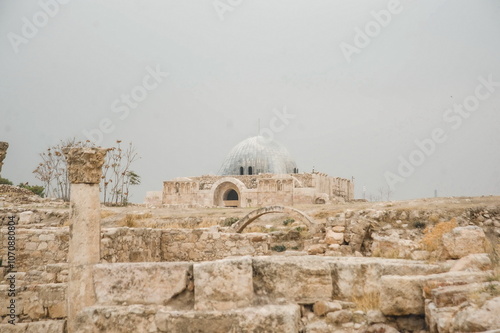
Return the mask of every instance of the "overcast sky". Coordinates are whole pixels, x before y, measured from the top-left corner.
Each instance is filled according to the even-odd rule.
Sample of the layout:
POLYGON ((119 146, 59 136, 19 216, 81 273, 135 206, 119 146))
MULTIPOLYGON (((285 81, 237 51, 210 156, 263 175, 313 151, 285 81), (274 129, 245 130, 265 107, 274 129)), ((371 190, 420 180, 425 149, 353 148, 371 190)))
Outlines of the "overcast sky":
POLYGON ((163 181, 176 177, 217 173, 227 153, 239 142, 258 133, 258 119, 262 128, 273 129, 274 138, 288 148, 301 171, 317 170, 331 175, 355 179, 356 197, 362 198, 364 185, 367 195, 379 195, 379 188, 393 187, 391 199, 432 197, 436 188, 439 196, 500 195, 500 0, 435 0, 413 1, 361 0, 203 0, 72 0, 0 0, 0 140, 11 144, 1 174, 16 183, 28 181, 32 184, 40 184, 31 173, 40 160, 38 153, 64 139, 75 137, 86 140, 85 132, 98 139, 96 129, 104 123, 101 146, 110 146, 118 139, 134 143, 142 158, 132 167, 142 178, 142 184, 133 190, 132 202, 142 202, 146 191, 161 190, 163 181), (277 113, 286 112, 285 122, 275 119, 277 113))

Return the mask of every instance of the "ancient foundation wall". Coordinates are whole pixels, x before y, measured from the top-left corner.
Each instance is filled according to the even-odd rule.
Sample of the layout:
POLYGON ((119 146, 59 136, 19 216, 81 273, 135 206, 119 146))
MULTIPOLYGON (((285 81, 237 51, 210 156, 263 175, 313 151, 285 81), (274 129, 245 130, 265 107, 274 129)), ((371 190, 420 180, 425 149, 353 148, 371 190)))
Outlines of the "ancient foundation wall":
MULTIPOLYGON (((262 233, 237 234, 218 232, 211 232, 207 229, 170 229, 132 228, 122 227, 116 228, 103 229, 101 233, 101 261, 106 263, 125 262, 195 261, 204 261, 220 259, 231 256, 252 255, 265 255, 271 253, 270 246, 278 241, 275 237, 262 233)), ((31 229, 17 228, 16 233, 16 245, 17 267, 18 271, 23 272, 47 265, 67 262, 69 231, 69 227, 59 228, 31 229)), ((2 248, 7 248, 7 238, 2 237, 2 248)), ((7 232, 6 227, 2 227, 1 234, 6 236, 7 232)))

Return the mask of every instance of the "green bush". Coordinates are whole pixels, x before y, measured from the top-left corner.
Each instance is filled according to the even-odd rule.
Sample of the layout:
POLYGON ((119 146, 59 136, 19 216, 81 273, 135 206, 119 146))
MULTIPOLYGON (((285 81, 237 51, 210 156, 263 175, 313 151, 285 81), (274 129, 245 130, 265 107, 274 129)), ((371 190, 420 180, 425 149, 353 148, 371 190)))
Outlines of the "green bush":
POLYGON ((271 250, 277 252, 282 252, 286 251, 286 246, 284 245, 276 245, 272 247, 271 246, 271 250))
POLYGON ((43 186, 35 185, 28 185, 28 183, 21 183, 17 186, 28 190, 41 197, 44 197, 44 190, 45 190, 43 186))
POLYGON ((413 223, 413 226, 418 229, 425 229, 426 225, 426 223, 421 221, 417 221, 413 223))
POLYGON ((238 218, 234 217, 229 217, 227 218, 222 222, 222 226, 228 227, 231 226, 239 220, 238 218))
POLYGON ((1 178, 0 176, 0 184, 13 185, 13 183, 9 180, 5 178, 1 178))
POLYGON ((291 218, 287 218, 287 219, 283 221, 283 224, 286 226, 292 224, 294 221, 295 223, 295 220, 291 218))

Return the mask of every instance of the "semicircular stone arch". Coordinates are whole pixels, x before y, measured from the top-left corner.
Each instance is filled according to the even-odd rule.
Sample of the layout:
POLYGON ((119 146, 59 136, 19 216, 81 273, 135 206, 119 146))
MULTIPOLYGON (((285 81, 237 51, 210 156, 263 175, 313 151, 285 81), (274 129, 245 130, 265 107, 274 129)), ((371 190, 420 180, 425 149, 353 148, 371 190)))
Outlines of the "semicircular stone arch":
POLYGON ((241 233, 247 226, 261 216, 267 214, 276 213, 297 214, 303 217, 311 232, 312 233, 316 233, 317 229, 317 223, 313 219, 303 212, 297 209, 289 207, 283 206, 267 206, 255 210, 249 213, 235 223, 231 226, 230 230, 237 233, 241 233))

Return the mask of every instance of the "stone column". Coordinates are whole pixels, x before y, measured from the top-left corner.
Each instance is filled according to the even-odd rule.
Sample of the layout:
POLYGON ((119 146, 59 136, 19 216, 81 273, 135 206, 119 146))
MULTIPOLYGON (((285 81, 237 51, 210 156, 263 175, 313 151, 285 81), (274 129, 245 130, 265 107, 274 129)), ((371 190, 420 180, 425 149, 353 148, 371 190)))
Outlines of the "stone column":
POLYGON ((6 142, 1 142, 0 140, 0 178, 1 176, 1 172, 3 164, 3 160, 5 159, 7 150, 9 146, 10 145, 6 142))
POLYGON ((69 275, 67 290, 67 325, 69 333, 75 332, 77 327, 75 321, 77 313, 84 308, 95 304, 95 295, 93 283, 92 266, 100 262, 100 224, 101 220, 100 211, 99 184, 102 174, 102 167, 107 149, 99 148, 80 148, 71 147, 62 149, 68 164, 68 175, 70 182, 70 203, 71 207, 70 218, 70 234, 68 255, 69 275))

